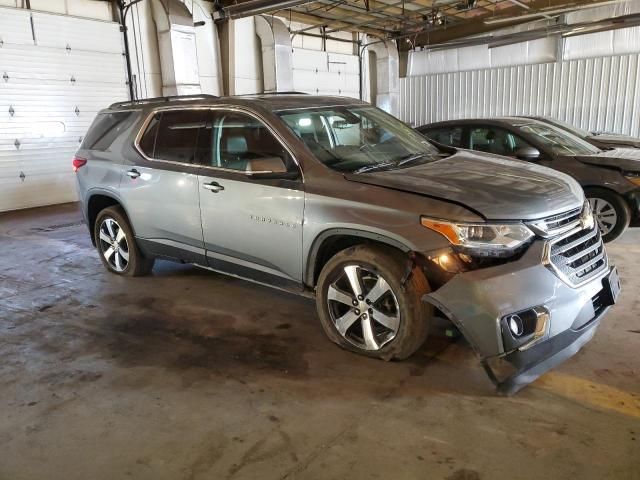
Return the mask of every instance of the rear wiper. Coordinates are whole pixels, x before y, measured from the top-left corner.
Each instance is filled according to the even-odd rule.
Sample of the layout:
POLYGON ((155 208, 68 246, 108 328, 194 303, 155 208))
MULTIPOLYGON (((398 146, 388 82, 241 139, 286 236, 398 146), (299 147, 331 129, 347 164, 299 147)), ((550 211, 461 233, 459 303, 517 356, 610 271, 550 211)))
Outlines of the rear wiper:
POLYGON ((373 165, 365 166, 355 170, 350 173, 362 173, 369 172, 371 171, 384 169, 388 167, 396 166, 396 162, 383 162, 385 163, 381 163, 373 165))

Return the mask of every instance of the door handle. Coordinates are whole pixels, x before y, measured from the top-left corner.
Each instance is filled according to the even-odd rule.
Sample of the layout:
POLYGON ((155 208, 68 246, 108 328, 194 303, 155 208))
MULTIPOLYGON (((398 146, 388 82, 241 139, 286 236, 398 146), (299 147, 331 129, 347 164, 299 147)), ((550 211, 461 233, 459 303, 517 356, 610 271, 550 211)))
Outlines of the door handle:
POLYGON ((132 169, 126 172, 127 177, 128 176, 135 179, 136 178, 140 177, 140 172, 135 169, 132 169))
POLYGON ((211 191, 215 193, 219 192, 223 190, 225 188, 216 182, 210 182, 212 183, 207 183, 203 184, 203 188, 211 191))

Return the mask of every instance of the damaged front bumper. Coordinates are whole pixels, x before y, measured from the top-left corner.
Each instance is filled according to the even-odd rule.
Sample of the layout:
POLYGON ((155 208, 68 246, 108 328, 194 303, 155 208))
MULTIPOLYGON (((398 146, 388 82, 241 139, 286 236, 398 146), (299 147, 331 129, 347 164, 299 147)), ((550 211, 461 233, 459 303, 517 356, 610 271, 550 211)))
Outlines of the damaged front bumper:
POLYGON ((423 300, 433 305, 452 321, 471 345, 498 391, 505 394, 512 394, 550 369, 572 356, 592 338, 602 318, 616 299, 619 289, 616 270, 609 265, 587 282, 577 287, 566 283, 543 263, 545 243, 540 240, 533 243, 524 255, 516 261, 501 265, 458 274, 437 290, 424 296, 423 300))

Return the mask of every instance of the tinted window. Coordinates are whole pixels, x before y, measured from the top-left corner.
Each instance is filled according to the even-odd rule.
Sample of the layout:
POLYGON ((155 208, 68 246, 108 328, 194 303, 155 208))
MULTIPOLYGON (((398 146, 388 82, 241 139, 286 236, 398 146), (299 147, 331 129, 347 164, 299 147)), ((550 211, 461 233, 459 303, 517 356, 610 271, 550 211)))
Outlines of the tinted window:
POLYGON ((490 126, 491 127, 482 127, 472 128, 470 132, 470 148, 472 149, 499 155, 510 156, 515 156, 518 150, 524 147, 530 147, 530 145, 519 137, 504 129, 490 126))
POLYGON ((216 154, 211 156, 212 166, 243 171, 247 169, 248 160, 279 158, 289 166, 288 154, 280 142, 275 138, 264 124, 250 116, 240 113, 218 113, 216 123, 216 154))
POLYGON ((206 110, 180 110, 176 111, 169 111, 163 112, 159 123, 153 158, 183 163, 192 163, 194 159, 196 146, 199 130, 205 123, 206 110))
POLYGON ((439 143, 446 145, 457 147, 465 147, 462 143, 462 127, 447 127, 445 128, 440 128, 428 130, 424 132, 427 137, 439 143))
POLYGON ((147 127, 139 143, 139 146, 142 151, 147 157, 154 158, 155 145, 158 129, 159 124, 162 114, 158 113, 152 118, 147 127))
POLYGON ((128 120, 133 116, 134 112, 114 112, 108 113, 98 114, 91 126, 84 139, 81 148, 83 149, 104 151, 108 149, 119 135, 128 125, 128 120))
POLYGON ((195 162, 196 163, 204 165, 213 165, 213 144, 215 140, 214 136, 213 121, 213 112, 207 112, 198 131, 197 139, 196 143, 195 162))

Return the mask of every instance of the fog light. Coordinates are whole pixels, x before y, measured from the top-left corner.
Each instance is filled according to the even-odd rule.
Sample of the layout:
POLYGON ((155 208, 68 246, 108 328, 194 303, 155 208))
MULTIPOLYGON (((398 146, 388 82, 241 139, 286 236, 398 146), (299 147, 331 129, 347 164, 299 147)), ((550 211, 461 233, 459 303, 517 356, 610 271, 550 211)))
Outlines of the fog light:
POLYGON ((507 318, 509 328, 514 336, 517 337, 522 336, 524 329, 523 321, 519 315, 512 315, 507 318))

